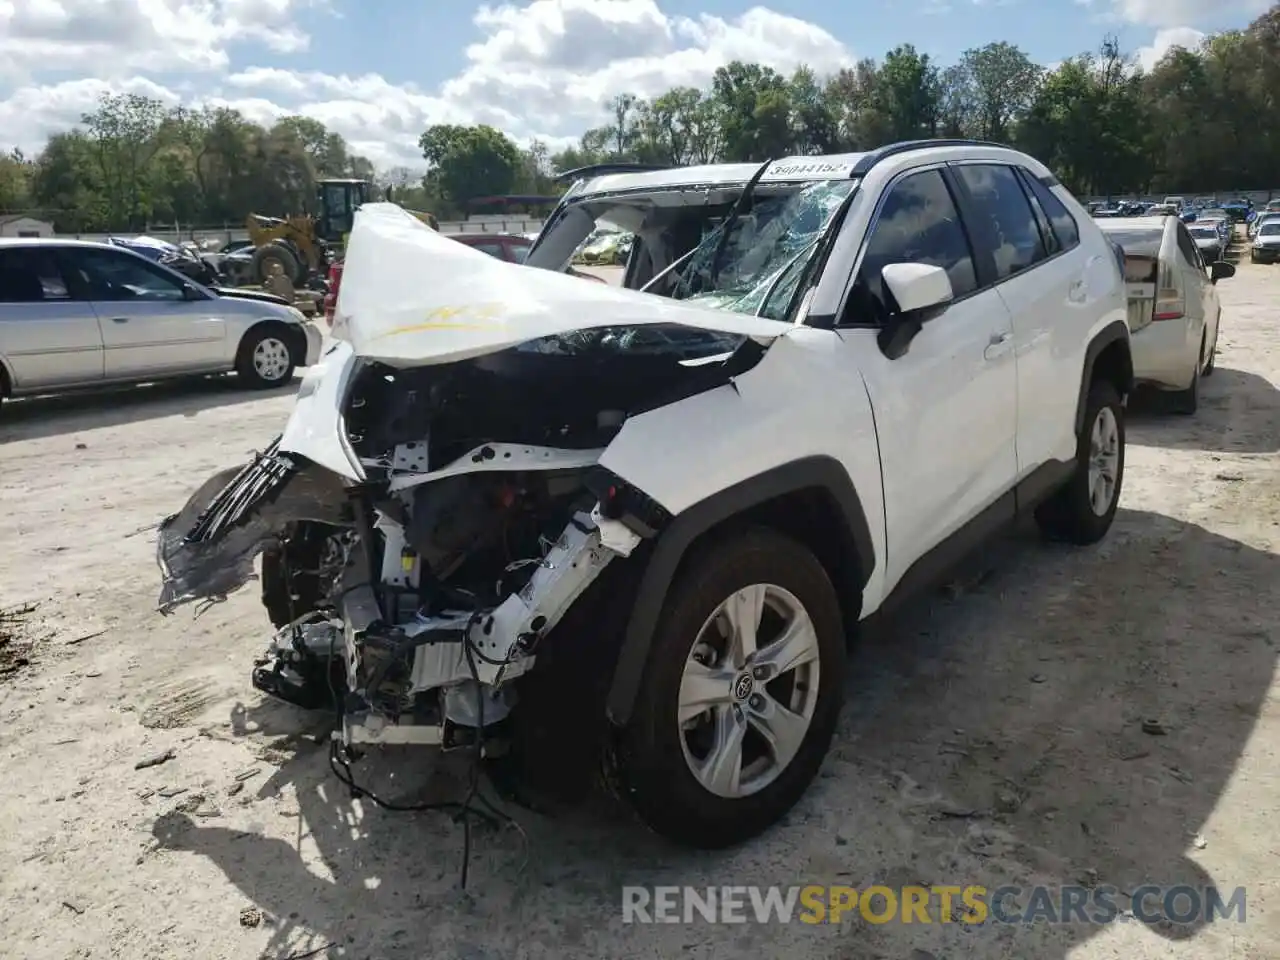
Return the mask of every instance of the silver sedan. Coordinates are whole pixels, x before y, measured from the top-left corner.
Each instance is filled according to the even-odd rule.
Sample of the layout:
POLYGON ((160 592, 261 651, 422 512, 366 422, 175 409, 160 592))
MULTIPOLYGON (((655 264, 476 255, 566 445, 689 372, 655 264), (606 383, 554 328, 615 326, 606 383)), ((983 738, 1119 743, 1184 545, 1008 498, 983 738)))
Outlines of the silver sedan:
POLYGON ((296 367, 309 366, 319 359, 322 333, 295 308, 270 297, 210 289, 124 248, 94 242, 0 238, 0 398, 231 371, 252 388, 270 388, 288 383, 296 367))

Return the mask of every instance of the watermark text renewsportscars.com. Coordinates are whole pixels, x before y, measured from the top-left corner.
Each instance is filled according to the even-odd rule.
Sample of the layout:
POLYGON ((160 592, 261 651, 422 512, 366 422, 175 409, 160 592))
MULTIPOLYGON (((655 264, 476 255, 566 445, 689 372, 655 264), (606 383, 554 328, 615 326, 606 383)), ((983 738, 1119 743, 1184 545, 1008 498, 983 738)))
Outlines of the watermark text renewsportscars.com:
POLYGON ((808 885, 802 886, 624 887, 622 891, 623 923, 715 924, 776 923, 828 924, 859 920, 874 924, 987 924, 1077 923, 1094 924, 1134 921, 1152 924, 1166 922, 1183 925, 1220 920, 1246 921, 1246 891, 1241 886, 1227 891, 1212 887, 1145 885, 1126 892, 1114 886, 1004 886, 993 888, 975 885, 906 886, 897 888, 808 885))

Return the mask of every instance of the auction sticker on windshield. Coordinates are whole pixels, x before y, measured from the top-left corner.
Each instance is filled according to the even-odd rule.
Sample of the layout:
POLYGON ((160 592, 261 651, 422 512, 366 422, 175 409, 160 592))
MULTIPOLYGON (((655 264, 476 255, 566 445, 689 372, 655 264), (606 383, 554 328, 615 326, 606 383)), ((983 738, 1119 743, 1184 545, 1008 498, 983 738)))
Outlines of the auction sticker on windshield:
POLYGON ((776 161, 769 167, 761 178, 762 181, 848 178, 852 176, 856 164, 863 154, 845 154, 820 159, 806 158, 787 158, 776 161))

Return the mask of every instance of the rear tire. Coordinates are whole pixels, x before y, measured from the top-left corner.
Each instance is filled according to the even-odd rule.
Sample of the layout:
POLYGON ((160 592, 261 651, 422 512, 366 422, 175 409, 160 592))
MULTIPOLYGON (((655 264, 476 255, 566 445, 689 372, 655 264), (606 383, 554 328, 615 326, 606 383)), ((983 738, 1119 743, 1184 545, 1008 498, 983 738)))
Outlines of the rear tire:
POLYGON ((657 832, 681 844, 706 849, 724 848, 753 838, 783 817, 807 790, 827 753, 841 706, 846 653, 841 611, 832 582, 815 556, 802 545, 770 529, 752 529, 708 544, 684 563, 660 614, 633 718, 622 733, 616 757, 621 785, 641 818, 657 832), (728 637, 729 610, 741 621, 759 625, 759 649, 752 659, 734 656, 728 637), (791 652, 802 648, 809 659, 770 678, 770 652, 792 664, 791 652), (773 639, 789 628, 793 639, 784 657, 773 639))
POLYGON ((1116 387, 1109 382, 1098 380, 1091 385, 1087 398, 1083 426, 1078 436, 1075 469, 1068 483, 1035 511, 1035 518, 1042 533, 1050 539, 1081 545, 1091 545, 1101 540, 1112 526, 1122 490, 1125 453, 1125 410, 1116 387), (1110 484, 1102 482, 1109 474, 1110 484))
POLYGON ((295 359, 290 348, 290 338, 284 328, 272 323, 260 325, 250 330, 241 341, 236 363, 237 374, 246 385, 254 389, 270 389, 282 386, 291 381, 295 368, 295 359))
POLYGON ((1202 374, 1204 360, 1205 342, 1202 335, 1202 341, 1199 353, 1194 367, 1191 384, 1186 390, 1169 394, 1173 412, 1186 416, 1194 415, 1198 409, 1199 384, 1202 374))

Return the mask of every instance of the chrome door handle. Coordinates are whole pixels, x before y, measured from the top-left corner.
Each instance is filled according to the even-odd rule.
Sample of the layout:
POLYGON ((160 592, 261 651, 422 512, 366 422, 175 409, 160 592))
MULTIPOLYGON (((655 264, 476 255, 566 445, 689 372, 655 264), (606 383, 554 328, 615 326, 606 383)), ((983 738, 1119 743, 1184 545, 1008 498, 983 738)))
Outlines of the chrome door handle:
POLYGON ((998 332, 992 334, 984 351, 984 358, 989 361, 997 359, 1007 353, 1009 344, 1011 340, 1011 334, 1007 332, 998 332))

